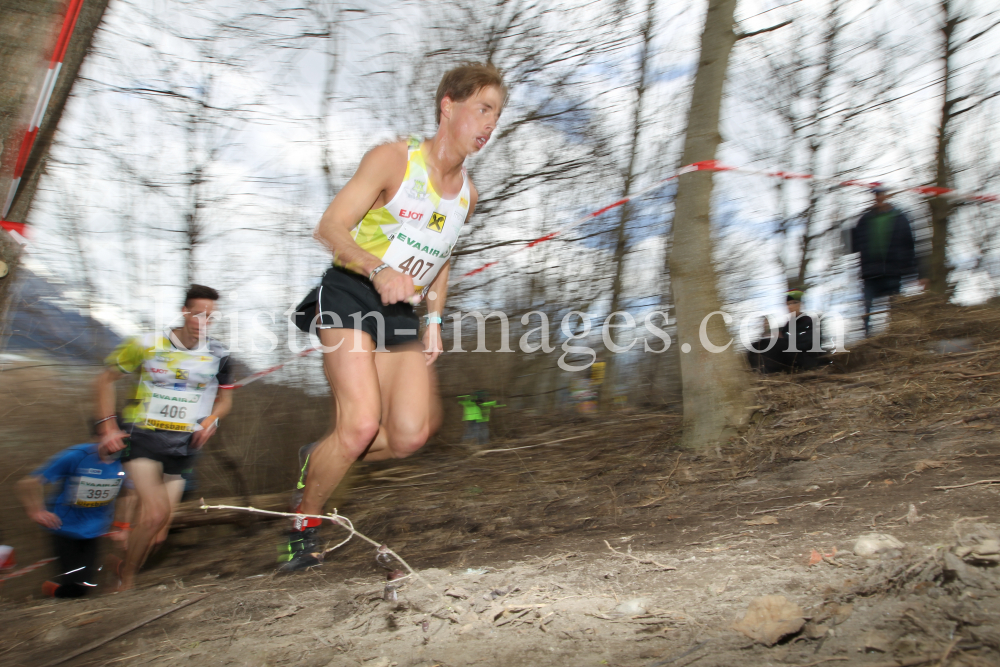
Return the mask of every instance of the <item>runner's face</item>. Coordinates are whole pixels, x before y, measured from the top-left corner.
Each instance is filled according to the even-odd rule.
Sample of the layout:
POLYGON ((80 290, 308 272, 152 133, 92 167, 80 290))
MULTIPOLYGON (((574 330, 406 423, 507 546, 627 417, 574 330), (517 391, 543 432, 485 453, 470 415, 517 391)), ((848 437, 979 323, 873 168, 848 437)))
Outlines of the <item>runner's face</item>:
POLYGON ((469 98, 461 102, 455 102, 446 97, 450 105, 449 123, 453 133, 459 143, 469 154, 477 152, 484 147, 496 127, 500 115, 503 100, 500 90, 493 85, 481 89, 469 98))
POLYGON ((184 327, 190 335, 201 337, 206 333, 209 325, 211 316, 215 310, 215 302, 210 299, 193 299, 189 303, 182 311, 184 319, 184 327))

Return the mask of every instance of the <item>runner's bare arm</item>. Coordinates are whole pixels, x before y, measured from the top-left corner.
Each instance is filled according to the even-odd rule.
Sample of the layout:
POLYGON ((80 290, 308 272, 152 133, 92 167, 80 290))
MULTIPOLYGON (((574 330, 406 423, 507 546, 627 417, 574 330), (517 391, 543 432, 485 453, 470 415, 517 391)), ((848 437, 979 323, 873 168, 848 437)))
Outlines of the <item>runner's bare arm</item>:
POLYGON ((115 383, 124 375, 119 370, 112 368, 106 368, 97 378, 95 382, 96 404, 95 420, 100 422, 97 426, 100 443, 105 452, 110 453, 116 452, 124 448, 124 433, 119 429, 116 419, 104 419, 115 414, 115 383))
POLYGON ((28 515, 32 520, 47 528, 54 529, 60 527, 61 521, 58 516, 48 511, 45 506, 44 497, 44 486, 40 477, 32 475, 20 480, 17 485, 18 496, 28 515))
POLYGON ((230 412, 232 408, 233 402, 232 394, 233 390, 220 388, 218 391, 213 407, 212 414, 220 420, 227 416, 230 412))
MULTIPOLYGON (((401 183, 405 174, 407 158, 407 142, 396 142, 379 146, 366 153, 354 175, 336 196, 321 218, 314 235, 332 251, 336 261, 339 265, 366 277, 382 263, 381 259, 362 249, 351 236, 350 232, 359 223, 369 210, 376 209, 388 203, 401 183)), ((411 300, 415 294, 411 276, 386 268, 377 274, 374 283, 384 305, 411 300)))
MULTIPOLYGON (((450 272, 450 261, 447 261, 429 287, 427 294, 427 314, 435 313, 442 315, 447 294, 448 284, 448 279, 450 272)), ((434 363, 443 350, 443 342, 441 333, 442 325, 428 322, 426 326, 423 338, 424 354, 428 366, 434 363)))
POLYGON ((196 449, 200 449, 214 434, 217 429, 217 422, 221 420, 228 415, 232 408, 232 389, 219 388, 213 407, 211 415, 201 422, 202 430, 196 431, 192 437, 192 446, 196 449))
MULTIPOLYGON (((427 290, 427 312, 443 315, 448 289, 448 283, 450 271, 450 259, 442 268, 427 290)), ((424 335, 424 352, 427 365, 434 363, 443 350, 443 343, 441 333, 441 325, 428 323, 424 335)), ((466 219, 466 225, 474 213, 478 198, 478 192, 470 179, 470 204, 469 213, 466 219)))

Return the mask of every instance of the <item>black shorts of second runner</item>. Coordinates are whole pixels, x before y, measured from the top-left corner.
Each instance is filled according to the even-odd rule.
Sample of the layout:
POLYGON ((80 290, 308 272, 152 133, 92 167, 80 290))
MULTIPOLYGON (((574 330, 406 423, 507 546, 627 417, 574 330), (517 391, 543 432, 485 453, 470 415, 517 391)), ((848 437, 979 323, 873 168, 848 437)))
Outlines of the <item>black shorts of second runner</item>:
POLYGON ((143 432, 136 430, 129 437, 129 442, 121 457, 123 463, 140 458, 147 458, 162 464, 164 474, 177 475, 190 474, 194 468, 194 464, 197 454, 183 455, 173 455, 162 453, 153 443, 148 442, 143 432))
POLYGON ((378 347, 399 345, 418 340, 419 320, 412 305, 405 303, 398 303, 385 306, 373 285, 367 278, 338 267, 332 267, 324 274, 321 284, 310 292, 296 308, 296 312, 292 315, 293 321, 299 329, 307 333, 314 333, 321 328, 342 328, 359 329, 369 334, 378 347), (379 319, 383 323, 380 332, 379 319))

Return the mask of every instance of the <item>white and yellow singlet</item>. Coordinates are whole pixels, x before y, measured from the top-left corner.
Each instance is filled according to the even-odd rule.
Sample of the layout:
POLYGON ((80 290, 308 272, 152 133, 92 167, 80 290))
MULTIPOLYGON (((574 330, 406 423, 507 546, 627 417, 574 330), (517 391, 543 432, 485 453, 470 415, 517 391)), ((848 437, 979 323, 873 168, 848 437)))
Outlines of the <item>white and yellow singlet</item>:
POLYGON ((430 285, 450 256, 468 216, 470 203, 470 189, 468 177, 463 167, 463 182, 458 196, 451 200, 442 199, 431 185, 419 140, 411 138, 408 143, 408 158, 406 171, 402 183, 391 201, 381 208, 369 211, 352 231, 352 236, 362 249, 378 257, 395 270, 411 275, 417 292, 430 285))

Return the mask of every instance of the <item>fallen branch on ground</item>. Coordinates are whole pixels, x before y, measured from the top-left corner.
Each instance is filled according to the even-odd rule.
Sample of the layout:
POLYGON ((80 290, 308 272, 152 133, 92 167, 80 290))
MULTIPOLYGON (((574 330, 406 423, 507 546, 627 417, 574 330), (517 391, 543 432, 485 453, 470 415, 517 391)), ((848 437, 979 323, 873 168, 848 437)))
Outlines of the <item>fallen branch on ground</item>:
POLYGON ((832 497, 816 501, 808 501, 794 505, 788 506, 778 507, 761 510, 754 509, 751 513, 751 515, 765 514, 778 511, 782 511, 802 508, 808 506, 812 506, 819 509, 829 505, 834 504, 833 501, 839 499, 844 499, 847 497, 832 497))
POLYGON ((510 448, 485 450, 477 452, 472 455, 474 457, 480 456, 491 453, 497 453, 513 451, 550 445, 581 438, 588 434, 583 435, 579 435, 543 443, 510 448))
POLYGON ((651 559, 642 559, 629 553, 621 552, 612 547, 607 540, 603 540, 609 549, 610 550, 617 555, 626 557, 636 561, 642 564, 650 564, 665 570, 676 570, 676 567, 661 564, 651 559))
POLYGON ((951 426, 955 426, 980 420, 985 420, 997 416, 999 408, 992 407, 984 411, 981 408, 975 412, 970 413, 955 421, 949 421, 944 424, 935 427, 931 430, 937 431, 951 426))
POLYGON ((177 604, 164 611, 156 613, 139 621, 135 622, 85 646, 46 664, 42 667, 54 667, 95 649, 119 637, 178 610, 188 606, 208 597, 207 593, 177 604))
MULTIPOLYGON (((210 509, 227 510, 234 510, 276 516, 280 516, 292 518, 314 518, 322 520, 328 520, 348 531, 349 535, 346 539, 334 546, 324 550, 323 556, 347 543, 356 536, 378 548, 377 562, 384 566, 379 557, 385 554, 390 555, 401 563, 410 574, 406 576, 414 576, 426 585, 429 590, 436 594, 449 609, 448 601, 422 577, 401 557, 386 545, 380 543, 361 533, 355 529, 352 522, 346 517, 333 513, 325 515, 313 515, 263 510, 251 507, 244 507, 225 505, 206 505, 204 499, 201 499, 201 509, 206 511, 210 509)), ((401 577, 393 580, 398 581, 407 577, 401 577)))
POLYGON ((974 482, 959 485, 947 486, 937 486, 933 487, 934 489, 943 490, 955 489, 968 487, 977 485, 986 484, 993 484, 1000 483, 1000 479, 991 479, 987 480, 982 480, 974 482))

